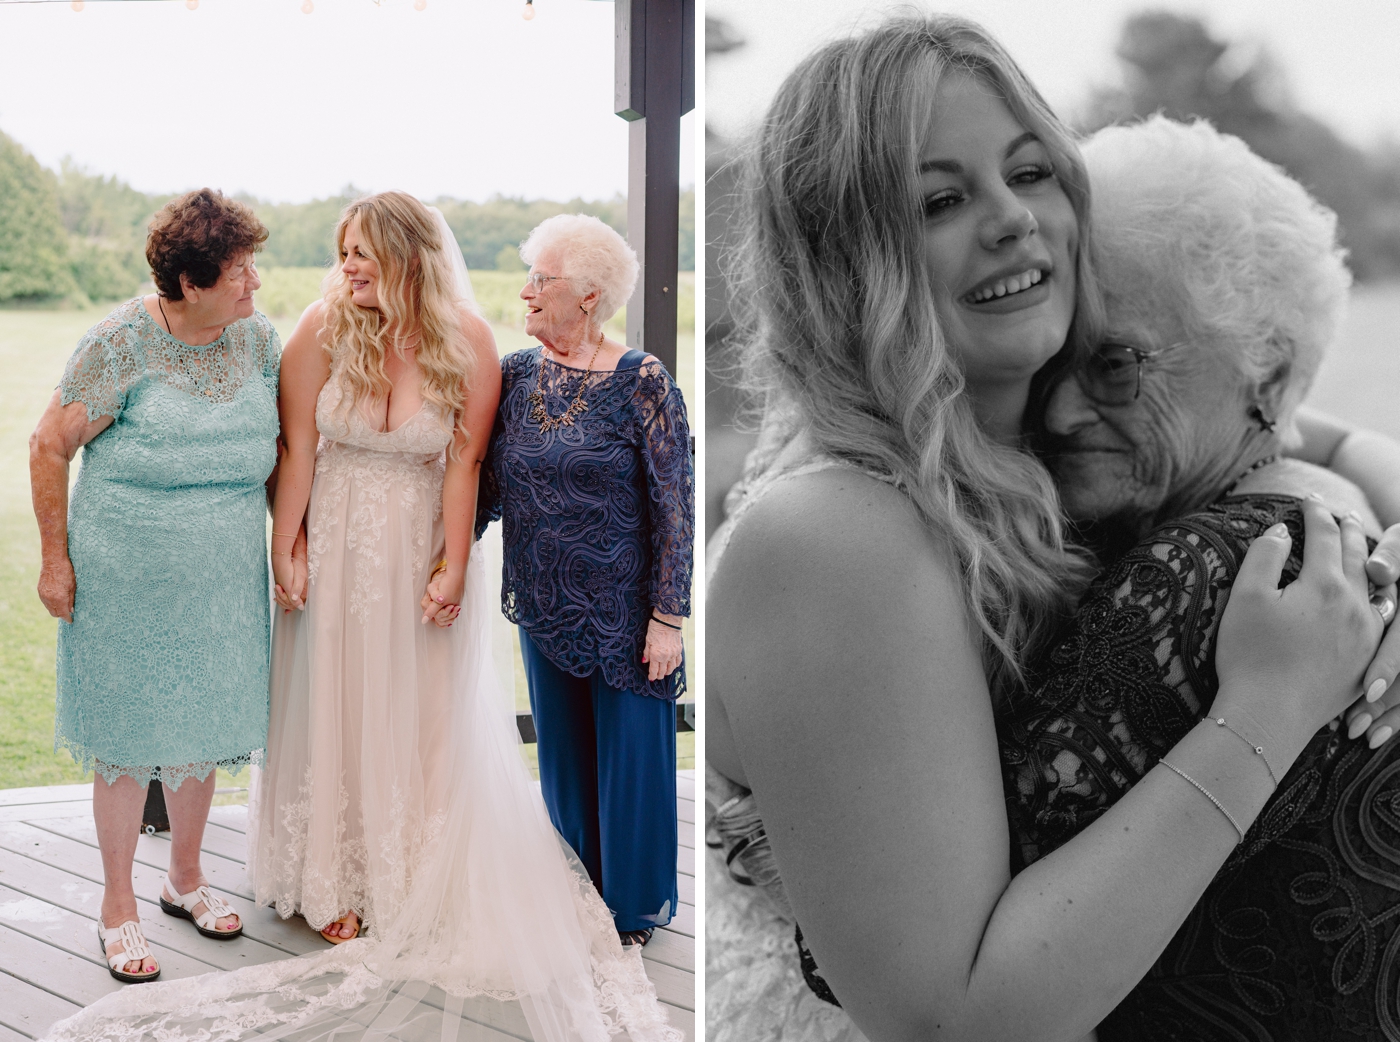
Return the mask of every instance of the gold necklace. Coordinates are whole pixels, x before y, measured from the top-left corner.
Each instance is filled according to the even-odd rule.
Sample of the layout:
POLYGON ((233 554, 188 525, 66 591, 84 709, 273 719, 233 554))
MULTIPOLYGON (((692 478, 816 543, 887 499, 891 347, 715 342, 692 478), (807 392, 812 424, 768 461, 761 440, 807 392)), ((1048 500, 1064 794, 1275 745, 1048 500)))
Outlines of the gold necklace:
POLYGON ((565 426, 572 426, 579 417, 591 407, 583 400, 595 362, 605 338, 604 332, 600 331, 599 340, 581 380, 579 390, 565 412, 558 417, 550 416, 545 407, 542 386, 544 374, 544 354, 542 350, 535 388, 527 399, 532 406, 531 417, 543 433, 565 426))

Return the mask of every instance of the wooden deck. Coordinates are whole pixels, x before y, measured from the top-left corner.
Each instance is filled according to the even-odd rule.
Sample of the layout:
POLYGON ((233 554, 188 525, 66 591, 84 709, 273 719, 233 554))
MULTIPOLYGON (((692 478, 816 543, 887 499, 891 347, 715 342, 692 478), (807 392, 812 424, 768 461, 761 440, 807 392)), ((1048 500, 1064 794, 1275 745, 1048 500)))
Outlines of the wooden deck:
MULTIPOLYGON (((39 1037, 49 1025, 122 985, 110 977, 99 950, 95 927, 101 901, 102 871, 91 814, 91 785, 0 790, 0 1042, 39 1037)), ((169 853, 168 834, 140 837, 133 878, 145 933, 162 967, 162 980, 280 959, 324 948, 327 944, 301 919, 280 920, 271 909, 255 907, 244 877, 246 807, 230 806, 213 809, 204 842, 204 868, 213 888, 230 901, 245 923, 244 936, 232 942, 203 939, 186 923, 162 914, 156 901, 169 853)), ((649 974, 673 1024, 694 1040, 695 833, 694 770, 678 771, 680 909, 670 926, 658 931, 643 953, 649 974)), ((489 1042, 531 1038, 519 1005, 483 1004, 479 1019, 468 1002, 467 1013, 481 1028, 471 1036, 489 1042)))

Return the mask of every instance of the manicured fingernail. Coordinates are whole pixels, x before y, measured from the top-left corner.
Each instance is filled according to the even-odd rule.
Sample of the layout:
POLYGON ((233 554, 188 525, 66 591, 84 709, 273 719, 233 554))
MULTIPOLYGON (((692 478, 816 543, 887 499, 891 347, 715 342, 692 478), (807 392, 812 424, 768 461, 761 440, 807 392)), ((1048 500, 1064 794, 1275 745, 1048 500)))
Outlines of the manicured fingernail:
POLYGON ((1267 530, 1265 534, 1272 537, 1279 538, 1288 538, 1288 533, 1287 526, 1283 523, 1278 523, 1267 530))
POLYGON ((1318 492, 1308 492, 1306 499, 1319 503, 1323 502, 1323 497, 1318 492))
POLYGON ((1353 720, 1348 731, 1348 737, 1353 740, 1359 738, 1369 727, 1373 720, 1372 714, 1362 713, 1353 720))
POLYGON ((1366 690, 1366 700, 1369 702, 1374 702, 1382 696, 1388 687, 1388 683, 1384 677, 1377 677, 1366 690))
POLYGON ((1385 726, 1374 732, 1369 740, 1368 744, 1371 749, 1377 749, 1389 739, 1393 732, 1389 726, 1385 726))

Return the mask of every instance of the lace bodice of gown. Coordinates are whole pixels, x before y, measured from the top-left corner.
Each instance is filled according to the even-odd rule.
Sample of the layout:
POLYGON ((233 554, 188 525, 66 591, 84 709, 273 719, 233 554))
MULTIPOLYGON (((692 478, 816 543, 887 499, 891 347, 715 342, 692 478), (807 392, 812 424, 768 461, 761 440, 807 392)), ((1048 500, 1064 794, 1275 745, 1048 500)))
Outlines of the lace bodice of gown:
MULTIPOLYGON (((1375 751, 1346 738, 1334 725, 1316 734, 1148 975, 1099 1028, 1099 1041, 1181 1039, 1245 1042, 1354 1038, 1400 1040, 1400 748, 1394 742, 1375 751)), ((1284 582, 1298 575, 1303 536, 1297 500, 1277 495, 1231 496, 1208 509, 1163 525, 1104 573, 1083 602, 1069 630, 1040 667, 1036 685, 1001 725, 1002 754, 1013 843, 1013 868, 1017 871, 1071 839, 1111 806, 1208 712, 1219 685, 1213 663, 1216 631, 1248 543, 1282 519, 1294 538, 1284 582)))
MULTIPOLYGON (((441 517, 442 482, 445 471, 444 451, 452 440, 452 431, 439 408, 426 400, 416 412, 392 431, 377 431, 369 425, 359 405, 347 402, 337 373, 333 372, 317 398, 316 421, 321 437, 317 452, 316 472, 320 495, 308 531, 308 568, 313 582, 318 574, 322 555, 331 547, 333 530, 344 518, 346 543, 351 549, 383 562, 376 550, 391 510, 405 512, 411 531, 411 546, 416 550, 409 562, 413 581, 422 577, 434 525, 441 517), (353 486, 356 499, 353 509, 344 509, 353 486)), ((375 597, 369 570, 359 568, 351 592, 351 610, 364 621, 368 599, 375 597)))

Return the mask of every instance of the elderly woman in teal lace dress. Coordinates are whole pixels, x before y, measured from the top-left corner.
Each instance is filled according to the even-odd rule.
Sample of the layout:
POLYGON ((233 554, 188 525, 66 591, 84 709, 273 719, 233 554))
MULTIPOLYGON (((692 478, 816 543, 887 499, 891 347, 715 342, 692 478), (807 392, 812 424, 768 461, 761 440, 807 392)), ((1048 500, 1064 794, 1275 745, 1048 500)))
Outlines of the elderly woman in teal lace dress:
POLYGON ((269 321, 254 310, 253 293, 260 285, 253 257, 269 234, 250 209, 214 191, 201 188, 168 204, 152 221, 146 251, 157 293, 124 303, 84 335, 31 439, 31 476, 43 556, 38 592, 49 613, 62 620, 58 634, 56 748, 67 748, 84 770, 95 770, 93 806, 105 882, 99 934, 112 975, 125 983, 154 979, 160 971, 141 932, 131 873, 147 786, 154 777, 163 781, 172 830, 170 870, 162 885, 161 908, 191 921, 202 934, 224 940, 241 935, 241 923, 228 904, 210 891, 200 865, 200 845, 214 790, 216 766, 249 764, 265 743, 267 720, 269 602, 265 542, 265 483, 276 462, 279 339, 269 321), (80 447, 85 457, 69 502, 68 467, 80 447))

